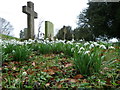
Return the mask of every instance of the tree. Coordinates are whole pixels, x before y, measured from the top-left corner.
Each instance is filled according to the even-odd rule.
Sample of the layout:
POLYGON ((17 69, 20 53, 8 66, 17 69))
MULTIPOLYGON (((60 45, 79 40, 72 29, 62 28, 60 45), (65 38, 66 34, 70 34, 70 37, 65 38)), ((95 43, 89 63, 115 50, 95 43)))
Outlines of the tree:
POLYGON ((38 27, 38 32, 37 37, 38 39, 43 38, 41 37, 45 34, 41 32, 42 23, 45 21, 40 21, 38 27))
POLYGON ((14 34, 12 32, 14 28, 13 27, 10 23, 11 22, 9 22, 3 18, 0 17, 0 34, 3 34, 11 36, 14 34))
POLYGON ((78 27, 87 27, 85 26, 89 27, 90 30, 95 38, 99 36, 104 36, 106 35, 110 37, 116 37, 120 38, 120 29, 119 31, 120 27, 120 2, 118 3, 119 2, 113 3, 99 2, 93 3, 95 2, 90 2, 88 3, 89 7, 81 13, 80 14, 78 17, 79 21, 78 19, 78 27))
POLYGON ((56 36, 58 39, 65 40, 63 39, 68 40, 72 40, 72 36, 73 30, 72 32, 71 26, 63 26, 59 31, 56 36))
POLYGON ((91 33, 90 28, 84 27, 85 28, 81 27, 77 27, 79 28, 74 29, 74 39, 77 40, 83 39, 87 41, 89 41, 93 40, 92 31, 91 33))

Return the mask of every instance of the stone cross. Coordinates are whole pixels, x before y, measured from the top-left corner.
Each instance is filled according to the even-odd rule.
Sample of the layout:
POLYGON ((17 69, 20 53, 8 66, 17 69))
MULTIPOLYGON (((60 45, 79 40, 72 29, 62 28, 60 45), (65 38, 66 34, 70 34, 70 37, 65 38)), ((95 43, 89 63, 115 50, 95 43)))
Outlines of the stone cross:
POLYGON ((37 18, 37 14, 34 10, 34 3, 29 1, 28 3, 27 1, 27 6, 23 6, 22 8, 22 12, 26 14, 27 14, 27 38, 25 39, 34 39, 34 35, 35 37, 34 32, 34 18, 37 18))
POLYGON ((54 35, 54 27, 53 23, 49 21, 45 21, 45 39, 48 38, 51 40, 53 39, 54 35))

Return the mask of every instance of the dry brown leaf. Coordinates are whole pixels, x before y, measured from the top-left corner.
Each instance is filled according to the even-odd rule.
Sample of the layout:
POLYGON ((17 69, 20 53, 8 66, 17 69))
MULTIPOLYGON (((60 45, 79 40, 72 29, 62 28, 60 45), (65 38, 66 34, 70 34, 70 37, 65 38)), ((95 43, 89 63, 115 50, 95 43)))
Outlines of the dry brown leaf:
POLYGON ((106 84, 111 85, 111 79, 108 78, 104 81, 106 81, 106 84))
POLYGON ((79 81, 75 79, 70 79, 69 81, 74 83, 79 81))
POLYGON ((56 87, 61 88, 62 88, 62 85, 60 84, 56 87))
POLYGON ((35 66, 37 64, 34 62, 32 62, 32 65, 35 66))
POLYGON ((80 74, 77 75, 72 78, 76 79, 80 79, 84 77, 80 74))
POLYGON ((120 80, 115 82, 118 84, 120 84, 120 80))
POLYGON ((50 83, 47 83, 45 86, 48 87, 46 86, 50 86, 50 83))
POLYGON ((41 68, 37 66, 36 68, 35 66, 35 69, 39 69, 41 68))
POLYGON ((70 63, 69 63, 65 65, 65 67, 69 67, 73 65, 70 63))
POLYGON ((14 70, 16 70, 16 67, 11 68, 14 70))
POLYGON ((50 69, 46 69, 48 70, 43 70, 43 72, 45 72, 51 75, 55 74, 54 70, 50 69))
POLYGON ((84 83, 87 83, 87 80, 85 79, 84 78, 82 82, 84 83))
POLYGON ((29 75, 34 73, 34 71, 30 71, 26 73, 30 74, 29 75))
POLYGON ((3 62, 3 67, 5 65, 6 66, 10 65, 9 64, 5 62, 4 64, 3 62))
POLYGON ((62 71, 56 66, 52 66, 54 67, 51 67, 49 68, 55 71, 62 71))

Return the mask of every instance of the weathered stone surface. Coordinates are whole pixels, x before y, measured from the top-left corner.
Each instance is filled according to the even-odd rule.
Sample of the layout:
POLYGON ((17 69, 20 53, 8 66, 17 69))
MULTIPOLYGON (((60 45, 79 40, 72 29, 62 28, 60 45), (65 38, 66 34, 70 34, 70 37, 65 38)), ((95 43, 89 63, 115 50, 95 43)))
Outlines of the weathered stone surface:
POLYGON ((26 39, 34 39, 35 35, 34 34, 34 19, 37 18, 37 14, 34 10, 34 3, 29 1, 28 3, 27 1, 27 6, 23 6, 22 8, 22 12, 26 14, 27 14, 27 35, 26 39))
POLYGON ((20 38, 23 39, 24 39, 24 33, 21 29, 20 34, 20 38))
POLYGON ((54 27, 53 23, 49 21, 45 21, 45 40, 46 38, 53 39, 54 35, 54 27))

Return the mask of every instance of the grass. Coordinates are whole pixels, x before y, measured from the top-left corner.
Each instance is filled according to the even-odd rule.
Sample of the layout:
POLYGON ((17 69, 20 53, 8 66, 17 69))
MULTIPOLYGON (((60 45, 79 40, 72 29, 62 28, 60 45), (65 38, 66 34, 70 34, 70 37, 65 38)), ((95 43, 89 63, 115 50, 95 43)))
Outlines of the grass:
POLYGON ((2 34, 0 34, 0 39, 5 40, 9 40, 13 39, 18 40, 22 40, 20 39, 15 37, 9 36, 2 34))

